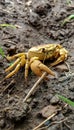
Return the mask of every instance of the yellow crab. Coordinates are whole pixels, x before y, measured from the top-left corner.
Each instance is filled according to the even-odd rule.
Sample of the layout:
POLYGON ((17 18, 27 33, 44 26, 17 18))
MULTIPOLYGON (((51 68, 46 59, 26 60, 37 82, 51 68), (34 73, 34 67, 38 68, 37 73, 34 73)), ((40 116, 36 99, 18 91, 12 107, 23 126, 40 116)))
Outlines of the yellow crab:
POLYGON ((62 62, 67 58, 68 52, 68 51, 59 44, 44 44, 46 45, 41 45, 34 47, 30 48, 28 52, 26 53, 19 53, 15 55, 11 56, 7 56, 7 58, 9 61, 12 60, 16 59, 16 61, 4 71, 6 72, 11 71, 5 78, 6 78, 6 79, 11 77, 12 76, 17 73, 20 68, 21 67, 25 65, 25 79, 27 79, 29 67, 30 67, 33 72, 38 76, 40 76, 44 73, 42 72, 48 72, 46 73, 54 76, 55 75, 53 71, 49 69, 46 65, 43 64, 45 60, 49 60, 49 61, 53 60, 55 61, 51 64, 50 65, 50 66, 54 66, 60 63, 61 62, 62 62), (12 71, 11 70, 15 67, 16 68, 12 71), (42 60, 43 62, 43 63, 41 62, 42 60))

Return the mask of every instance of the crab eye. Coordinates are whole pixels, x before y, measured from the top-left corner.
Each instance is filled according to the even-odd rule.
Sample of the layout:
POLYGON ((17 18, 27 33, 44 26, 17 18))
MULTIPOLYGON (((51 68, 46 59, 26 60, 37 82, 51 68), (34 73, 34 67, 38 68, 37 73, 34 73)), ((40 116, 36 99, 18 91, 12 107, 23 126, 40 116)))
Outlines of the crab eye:
POLYGON ((45 53, 45 48, 42 48, 42 52, 45 53))

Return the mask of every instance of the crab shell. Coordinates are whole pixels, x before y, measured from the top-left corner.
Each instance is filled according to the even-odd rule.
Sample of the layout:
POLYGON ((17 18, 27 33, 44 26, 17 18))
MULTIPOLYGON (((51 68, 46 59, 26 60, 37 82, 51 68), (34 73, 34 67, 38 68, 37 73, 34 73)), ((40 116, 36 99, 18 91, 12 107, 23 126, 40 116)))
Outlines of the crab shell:
POLYGON ((50 59, 48 60, 52 59, 53 61, 53 58, 57 58, 61 55, 63 54, 65 57, 66 60, 68 53, 68 51, 59 44, 47 44, 45 45, 41 45, 30 48, 28 52, 28 55, 30 59, 33 57, 38 57, 40 61, 41 60, 45 60, 50 59))

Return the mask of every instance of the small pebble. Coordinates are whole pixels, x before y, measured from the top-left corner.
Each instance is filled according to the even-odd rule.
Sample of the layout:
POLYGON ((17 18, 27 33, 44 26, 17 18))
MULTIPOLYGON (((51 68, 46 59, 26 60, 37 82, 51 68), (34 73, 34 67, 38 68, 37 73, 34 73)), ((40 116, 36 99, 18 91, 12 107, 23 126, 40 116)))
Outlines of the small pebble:
POLYGON ((11 45, 9 49, 7 50, 9 55, 11 55, 15 54, 16 50, 16 46, 12 45, 11 45))
POLYGON ((59 101, 59 99, 57 95, 55 95, 55 97, 54 95, 50 101, 51 104, 57 104, 59 101))
POLYGON ((65 70, 66 72, 69 71, 68 67, 66 65, 62 64, 55 67, 58 71, 64 72, 65 70))

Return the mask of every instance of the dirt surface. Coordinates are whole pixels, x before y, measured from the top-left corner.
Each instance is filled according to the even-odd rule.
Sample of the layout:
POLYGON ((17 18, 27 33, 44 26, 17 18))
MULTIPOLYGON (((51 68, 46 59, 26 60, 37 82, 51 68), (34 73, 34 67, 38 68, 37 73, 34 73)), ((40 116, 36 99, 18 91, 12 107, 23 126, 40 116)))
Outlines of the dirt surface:
POLYGON ((10 65, 10 64, 7 60, 0 55, 0 82, 1 80, 0 86, 0 130, 31 130, 38 125, 45 119, 47 114, 45 114, 45 106, 52 105, 53 107, 48 107, 52 109, 55 105, 56 107, 57 105, 59 109, 61 109, 56 115, 55 117, 54 117, 45 124, 44 125, 44 130, 74 130, 74 108, 68 106, 63 102, 58 99, 57 100, 56 93, 63 95, 68 98, 74 101, 74 76, 67 78, 66 75, 66 73, 68 77, 69 71, 74 74, 74 20, 72 20, 65 25, 63 27, 62 24, 63 20, 67 17, 72 14, 74 14, 74 1, 72 0, 70 5, 66 0, 10 0, 0 0, 0 24, 4 24, 5 23, 9 24, 16 25, 16 28, 8 27, 0 27, 0 45, 3 49, 5 53, 5 55, 12 55, 19 52, 27 52, 31 47, 43 44, 54 43, 58 43, 65 47, 68 50, 69 54, 67 61, 67 65, 64 64, 59 66, 55 67, 52 68, 55 73, 56 73, 57 77, 58 78, 51 78, 50 76, 50 81, 42 81, 39 86, 39 87, 35 93, 29 98, 27 103, 24 103, 23 100, 36 81, 38 80, 38 78, 30 69, 28 79, 28 83, 25 82, 24 77, 24 67, 20 69, 20 71, 12 77, 4 81, 1 81, 3 80, 6 74, 4 70, 6 70, 4 69, 10 65), (65 80, 62 80, 63 76, 65 76, 66 78, 65 80), (63 122, 62 120, 64 119, 67 118, 67 120, 63 122), (41 116, 41 110, 43 111, 41 116), (52 123, 56 121, 58 123, 52 123), (62 122, 60 124, 59 121, 60 121, 62 122))

